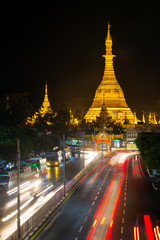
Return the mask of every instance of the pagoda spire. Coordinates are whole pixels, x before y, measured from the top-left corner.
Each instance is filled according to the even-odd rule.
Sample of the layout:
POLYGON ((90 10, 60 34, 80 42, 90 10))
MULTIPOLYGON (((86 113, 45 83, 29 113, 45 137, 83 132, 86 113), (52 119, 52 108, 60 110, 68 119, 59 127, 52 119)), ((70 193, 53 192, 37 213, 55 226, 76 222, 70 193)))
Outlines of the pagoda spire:
POLYGON ((117 112, 121 113, 121 121, 125 119, 124 118, 123 116, 127 116, 127 118, 130 122, 134 124, 135 118, 132 112, 126 103, 123 91, 116 78, 114 70, 113 62, 113 58, 116 56, 112 54, 112 38, 110 32, 110 24, 108 21, 108 26, 107 35, 105 39, 106 52, 103 56, 105 59, 105 63, 104 74, 102 79, 95 93, 95 96, 92 104, 85 116, 86 121, 89 122, 95 121, 96 119, 100 114, 102 105, 104 105, 105 104, 107 111, 110 117, 117 122, 120 122, 117 118, 117 112))
POLYGON ((44 100, 40 109, 39 108, 39 112, 42 117, 47 113, 53 113, 52 108, 51 110, 50 102, 48 96, 48 89, 47 82, 46 80, 45 87, 45 93, 44 100))
POLYGON ((111 26, 108 20, 108 30, 106 40, 106 42, 112 41, 112 38, 110 32, 110 26, 111 26))
POLYGON ((112 54, 112 38, 110 32, 110 28, 111 26, 109 22, 108 23, 108 28, 107 35, 105 41, 106 50, 106 54, 102 56, 105 58, 105 64, 104 75, 103 79, 106 80, 112 76, 112 81, 116 81, 117 83, 116 79, 113 66, 113 57, 114 57, 116 56, 112 54))

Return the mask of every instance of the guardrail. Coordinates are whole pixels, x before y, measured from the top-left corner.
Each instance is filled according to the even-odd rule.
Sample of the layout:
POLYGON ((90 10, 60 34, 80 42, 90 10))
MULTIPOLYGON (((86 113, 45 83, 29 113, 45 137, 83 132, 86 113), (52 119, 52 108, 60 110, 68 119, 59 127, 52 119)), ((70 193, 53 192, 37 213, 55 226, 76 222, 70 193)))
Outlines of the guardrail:
MULTIPOLYGON (((21 226, 21 239, 26 239, 24 240, 30 239, 31 236, 45 223, 46 223, 49 218, 55 211, 65 199, 74 189, 77 185, 82 177, 90 171, 97 163, 101 157, 101 154, 100 154, 92 161, 82 170, 71 180, 67 183, 66 182, 65 189, 66 195, 64 198, 64 189, 63 184, 54 189, 55 194, 53 194, 52 198, 47 201, 45 205, 41 208, 24 223, 21 226)), ((13 233, 6 239, 8 240, 17 240, 18 238, 18 232, 17 230, 13 233)))

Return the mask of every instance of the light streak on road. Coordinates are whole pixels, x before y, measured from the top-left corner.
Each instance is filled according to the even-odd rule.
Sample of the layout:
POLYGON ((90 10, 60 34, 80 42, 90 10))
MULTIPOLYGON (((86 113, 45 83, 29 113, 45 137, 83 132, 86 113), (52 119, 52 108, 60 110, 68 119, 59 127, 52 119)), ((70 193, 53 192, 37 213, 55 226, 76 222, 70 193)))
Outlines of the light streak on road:
POLYGON ((27 191, 33 187, 36 187, 40 185, 41 181, 42 180, 38 180, 36 181, 25 188, 21 190, 20 189, 20 193, 26 192, 27 191))
MULTIPOLYGON (((17 192, 18 191, 18 187, 16 187, 12 189, 7 192, 7 193, 9 196, 17 192)), ((20 185, 20 190, 26 187, 30 184, 30 181, 28 181, 20 185)))
POLYGON ((80 183, 84 181, 87 176, 98 167, 101 163, 100 161, 94 168, 83 177, 80 181, 80 183))
POLYGON ((139 227, 134 227, 134 240, 140 240, 139 229, 139 227))
POLYGON ((147 237, 148 240, 154 240, 154 237, 151 224, 150 217, 149 215, 143 215, 145 226, 147 237))
POLYGON ((160 235, 159 226, 157 226, 153 228, 155 237, 156 240, 160 240, 160 235))
POLYGON ((97 156, 97 152, 89 151, 84 151, 85 155, 85 159, 84 166, 86 167, 88 164, 94 160, 95 156, 97 156))
POLYGON ((31 212, 33 216, 34 212, 35 214, 35 209, 38 208, 42 207, 45 203, 51 199, 58 191, 64 187, 63 184, 62 185, 53 191, 49 193, 45 196, 40 196, 37 201, 37 202, 32 205, 22 216, 21 214, 21 220, 23 220, 23 224, 30 216, 31 218, 31 212))
MULTIPOLYGON (((5 217, 0 220, 3 222, 5 222, 17 214, 17 210, 14 211, 5 217)), ((23 204, 20 208, 20 210, 24 209, 27 205, 29 205, 32 200, 33 202, 34 197, 31 197, 30 199, 23 204)))
POLYGON ((51 188, 52 186, 53 188, 53 184, 50 185, 45 189, 36 195, 36 197, 37 197, 41 195, 51 188))
MULTIPOLYGON (((15 196, 15 198, 6 203, 5 207, 8 211, 8 208, 12 207, 17 204, 17 199, 15 196)), ((29 192, 25 192, 27 193, 22 194, 20 198, 21 200, 22 201, 23 201, 30 197, 30 193, 29 192)))
MULTIPOLYGON (((24 216, 25 216, 38 206, 43 205, 45 203, 55 195, 59 190, 63 188, 63 185, 61 185, 61 186, 56 189, 56 190, 51 192, 44 197, 44 196, 38 199, 38 200, 34 205, 33 204, 31 208, 30 206, 30 209, 26 211, 23 215, 21 215, 22 220, 24 216)), ((17 214, 17 210, 14 211, 5 217, 0 220, 3 222, 5 222, 17 214)), ((20 210, 24 209, 27 205, 29 205, 32 200, 33 202, 34 197, 31 197, 30 199, 23 204, 20 208, 20 210)), ((52 187, 51 185, 50 187, 52 187)))
POLYGON ((111 162, 112 158, 99 170, 99 171, 94 177, 91 182, 93 183, 93 182, 104 168, 111 162))
POLYGON ((113 224, 115 216, 119 203, 121 194, 123 181, 124 179, 125 173, 123 173, 123 175, 122 179, 119 179, 119 186, 115 201, 114 202, 114 203, 110 217, 109 223, 106 231, 104 239, 110 240, 112 231, 113 224), (110 225, 110 229, 109 227, 110 225))
POLYGON ((101 223, 99 224, 103 225, 106 218, 107 217, 103 217, 101 223))
POLYGON ((144 175, 144 172, 143 172, 140 160, 140 157, 138 157, 138 160, 140 168, 142 175, 144 175))
POLYGON ((95 219, 91 229, 88 235, 87 240, 96 239, 99 237, 99 233, 101 234, 101 238, 99 239, 102 239, 102 234, 103 236, 103 238, 109 240, 111 236, 114 220, 115 215, 116 213, 120 198, 121 195, 122 185, 124 178, 125 175, 124 172, 122 178, 118 179, 120 176, 119 174, 117 178, 117 172, 115 172, 115 173, 110 182, 110 183, 105 192, 97 209, 93 218, 95 219), (107 212, 109 207, 110 208, 112 209, 110 213, 108 212, 109 215, 108 216, 106 220, 106 210, 107 212), (102 232, 102 230, 100 227, 100 226, 104 225, 104 228, 102 232), (116 190, 117 187, 118 191, 116 190), (96 225, 95 223, 96 220, 96 225), (117 182, 118 180, 118 184, 117 182), (113 204, 113 208, 112 206, 113 204), (105 222, 105 226, 104 224, 105 222))

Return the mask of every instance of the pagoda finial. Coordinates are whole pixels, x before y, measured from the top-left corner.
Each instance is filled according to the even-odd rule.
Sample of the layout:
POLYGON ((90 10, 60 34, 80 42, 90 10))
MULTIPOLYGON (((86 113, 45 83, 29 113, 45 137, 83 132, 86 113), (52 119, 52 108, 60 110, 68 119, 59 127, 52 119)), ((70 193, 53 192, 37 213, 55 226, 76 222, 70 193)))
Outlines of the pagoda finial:
POLYGON ((110 26, 111 26, 108 20, 108 30, 110 30, 110 26))
POLYGON ((108 30, 107 34, 106 41, 112 41, 111 35, 110 32, 110 26, 111 26, 108 20, 108 30))
POLYGON ((47 85, 47 81, 46 79, 45 88, 45 95, 48 95, 47 90, 48 86, 47 85))

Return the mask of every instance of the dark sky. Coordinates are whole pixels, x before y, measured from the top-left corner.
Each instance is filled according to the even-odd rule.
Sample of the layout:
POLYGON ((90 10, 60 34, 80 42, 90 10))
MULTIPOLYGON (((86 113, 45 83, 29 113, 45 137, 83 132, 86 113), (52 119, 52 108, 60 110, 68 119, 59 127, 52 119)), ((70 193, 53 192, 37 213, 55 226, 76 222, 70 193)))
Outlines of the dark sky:
POLYGON ((111 24, 111 33, 113 41, 113 54, 117 55, 114 59, 114 66, 117 79, 123 90, 129 107, 133 110, 142 111, 155 110, 157 100, 160 99, 160 23, 159 5, 155 6, 145 5, 139 8, 133 6, 117 7, 108 7, 107 1, 103 2, 99 1, 95 4, 84 4, 80 1, 71 4, 67 3, 62 3, 58 5, 45 3, 32 5, 27 4, 22 6, 18 4, 8 5, 7 4, 1 5, 1 32, 0 47, 1 53, 0 74, 1 80, 0 97, 12 92, 29 92, 31 101, 36 105, 40 105, 43 99, 45 79, 48 81, 49 93, 50 101, 54 104, 59 102, 68 101, 78 98, 88 98, 88 106, 93 98, 96 90, 102 79, 104 68, 104 59, 102 56, 105 52, 105 39, 107 32, 108 19, 111 24))

